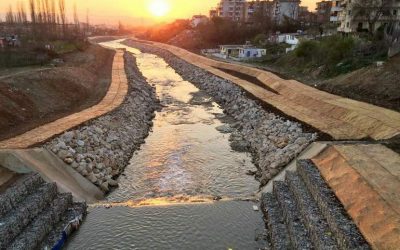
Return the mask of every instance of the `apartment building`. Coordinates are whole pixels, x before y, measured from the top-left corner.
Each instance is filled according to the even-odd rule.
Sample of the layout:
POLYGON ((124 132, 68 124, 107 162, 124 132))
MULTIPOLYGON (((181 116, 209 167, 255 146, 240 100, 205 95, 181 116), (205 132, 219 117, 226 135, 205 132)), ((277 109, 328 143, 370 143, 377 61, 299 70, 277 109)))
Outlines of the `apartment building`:
POLYGON ((339 32, 350 33, 360 31, 368 31, 371 29, 376 30, 383 25, 387 24, 391 22, 400 22, 400 0, 388 0, 370 1, 366 2, 362 0, 341 0, 340 5, 343 10, 339 12, 339 16, 340 26, 338 29, 339 32), (374 19, 377 16, 377 20, 371 28, 368 20, 374 19))
POLYGON ((300 6, 301 1, 299 0, 274 0, 273 2, 272 13, 274 21, 278 24, 282 24, 286 17, 287 18, 296 20, 298 19, 300 6))
POLYGON ((273 1, 261 1, 257 0, 259 1, 253 1, 245 2, 244 20, 249 23, 251 23, 255 21, 257 17, 271 17, 272 13, 272 11, 273 1))
POLYGON ((316 3, 317 7, 316 8, 317 22, 320 24, 322 24, 330 22, 331 12, 333 2, 331 1, 322 1, 316 3))
POLYGON ((246 0, 221 0, 217 7, 218 16, 224 18, 230 19, 233 21, 244 21, 244 17, 245 5, 246 0))
POLYGON ((343 7, 341 6, 342 2, 342 0, 333 0, 332 3, 330 19, 330 22, 335 24, 339 24, 340 21, 339 16, 340 16, 342 11, 343 11, 343 7))
POLYGON ((296 20, 298 19, 301 0, 255 0, 251 1, 241 0, 221 0, 218 5, 217 8, 210 11, 210 17, 214 17, 216 16, 230 19, 234 21, 247 22, 253 22, 256 15, 260 13, 267 16, 271 16, 276 23, 280 24, 284 21, 285 17, 296 20))

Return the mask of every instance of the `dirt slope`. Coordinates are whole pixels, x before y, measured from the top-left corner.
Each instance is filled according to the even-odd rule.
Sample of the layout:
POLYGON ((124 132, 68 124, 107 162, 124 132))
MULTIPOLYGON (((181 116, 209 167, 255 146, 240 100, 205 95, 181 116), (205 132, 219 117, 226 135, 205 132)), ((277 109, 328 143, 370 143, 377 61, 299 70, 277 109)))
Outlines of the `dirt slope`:
POLYGON ((328 80, 322 82, 318 84, 318 88, 331 93, 370 103, 395 110, 400 112, 400 54, 387 61, 383 67, 378 67, 374 65, 328 80))
POLYGON ((92 45, 86 51, 73 53, 65 56, 65 63, 62 67, 47 69, 40 71, 23 72, 12 76, 0 77, 0 140, 6 139, 22 133, 41 125, 86 108, 98 103, 104 96, 111 81, 111 73, 114 51, 108 50, 96 45, 92 45))

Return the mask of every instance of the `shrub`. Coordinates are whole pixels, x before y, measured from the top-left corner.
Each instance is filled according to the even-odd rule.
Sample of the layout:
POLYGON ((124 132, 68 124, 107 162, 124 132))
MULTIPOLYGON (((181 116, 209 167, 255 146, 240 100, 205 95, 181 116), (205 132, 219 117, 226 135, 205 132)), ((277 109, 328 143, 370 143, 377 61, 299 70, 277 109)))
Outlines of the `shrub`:
POLYGON ((288 54, 277 60, 276 65, 283 67, 290 71, 301 72, 312 72, 323 67, 323 71, 320 71, 319 75, 326 77, 331 77, 346 73, 360 68, 369 65, 377 60, 386 60, 387 48, 381 44, 381 42, 367 40, 360 38, 355 38, 350 36, 346 37, 337 35, 324 38, 320 40, 312 40, 302 41, 297 48, 293 52, 288 54))
POLYGON ((299 45, 295 50, 295 54, 298 58, 299 57, 306 59, 311 59, 316 55, 319 53, 319 46, 318 42, 314 41, 304 41, 299 44, 299 45))

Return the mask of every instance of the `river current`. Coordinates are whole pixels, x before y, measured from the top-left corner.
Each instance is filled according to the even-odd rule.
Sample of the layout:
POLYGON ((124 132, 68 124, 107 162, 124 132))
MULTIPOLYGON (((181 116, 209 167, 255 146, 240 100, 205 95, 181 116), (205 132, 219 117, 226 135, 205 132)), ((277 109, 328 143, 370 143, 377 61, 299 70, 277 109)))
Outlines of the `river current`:
POLYGON ((121 40, 101 44, 113 48, 124 48, 136 57, 138 67, 149 83, 155 87, 163 109, 155 115, 153 130, 140 150, 135 153, 125 171, 118 181, 120 186, 109 194, 104 202, 109 209, 105 208, 102 204, 91 206, 84 224, 67 245, 67 249, 259 249, 266 245, 262 237, 264 227, 261 213, 253 209, 259 204, 254 201, 259 183, 251 176, 245 175, 248 170, 255 170, 250 154, 234 152, 229 145, 229 134, 220 133, 216 128, 224 124, 230 118, 224 116, 223 111, 209 96, 189 82, 185 81, 161 58, 121 44, 121 40))

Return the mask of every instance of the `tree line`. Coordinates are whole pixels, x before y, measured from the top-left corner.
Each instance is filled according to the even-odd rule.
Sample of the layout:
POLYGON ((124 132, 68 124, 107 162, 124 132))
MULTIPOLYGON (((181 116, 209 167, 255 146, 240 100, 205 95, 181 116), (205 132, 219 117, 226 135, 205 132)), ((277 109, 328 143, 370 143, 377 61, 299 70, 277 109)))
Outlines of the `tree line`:
POLYGON ((76 2, 73 7, 73 18, 72 23, 68 21, 65 0, 28 0, 28 9, 23 2, 18 1, 14 7, 11 5, 9 6, 5 16, 5 24, 9 27, 15 27, 16 29, 22 27, 28 27, 31 35, 35 40, 44 40, 66 38, 73 38, 81 35, 81 32, 89 29, 89 14, 87 10, 86 22, 85 27, 81 27, 78 14, 78 10, 76 2))

